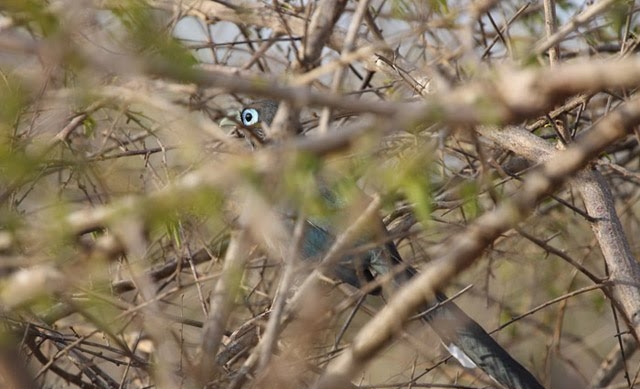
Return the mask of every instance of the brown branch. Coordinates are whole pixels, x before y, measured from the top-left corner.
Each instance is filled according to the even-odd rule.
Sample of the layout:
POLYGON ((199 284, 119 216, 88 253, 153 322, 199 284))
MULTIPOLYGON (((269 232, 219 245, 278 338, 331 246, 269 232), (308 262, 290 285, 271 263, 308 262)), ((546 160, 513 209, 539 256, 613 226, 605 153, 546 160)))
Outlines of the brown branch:
POLYGON ((225 259, 223 272, 215 287, 208 316, 203 328, 202 341, 200 348, 199 375, 196 381, 203 385, 210 381, 215 375, 216 370, 215 365, 216 356, 222 340, 233 304, 238 293, 240 276, 244 270, 245 263, 248 258, 248 236, 247 231, 243 229, 233 236, 225 259))
MULTIPOLYGON (((593 219, 591 225, 598 240, 605 260, 611 273, 610 279, 616 300, 622 305, 624 314, 632 324, 637 338, 640 333, 640 290, 637 286, 640 282, 640 267, 633 255, 615 210, 614 200, 608 185, 600 173, 594 170, 585 170, 578 175, 575 184, 582 196, 589 216, 593 219)), ((611 143, 616 129, 632 127, 640 114, 640 98, 635 98, 625 103, 622 107, 608 115, 577 140, 581 147, 572 147, 572 158, 581 158, 597 149, 603 150, 602 145, 611 143)), ((554 154, 554 147, 527 131, 511 128, 502 131, 490 128, 480 128, 479 133, 504 148, 537 163, 549 160, 554 154)), ((557 163, 564 163, 563 159, 557 163)))
MULTIPOLYGON (((533 210, 538 202, 560 187, 564 182, 576 174, 609 145, 622 137, 640 122, 640 97, 628 102, 602 120, 589 132, 566 150, 555 154, 543 165, 531 173, 525 181, 521 191, 510 201, 505 202, 494 211, 481 216, 455 237, 439 246, 434 261, 395 295, 387 305, 358 334, 349 348, 330 365, 314 386, 317 389, 335 388, 345 384, 373 358, 397 333, 398 327, 422 304, 434 298, 435 291, 446 285, 449 280, 471 265, 494 240, 528 216, 533 210)), ((630 312, 629 317, 634 317, 635 311, 630 312)))
POLYGON ((548 50, 559 43, 568 35, 573 32, 599 14, 607 10, 610 6, 614 4, 616 0, 602 0, 592 4, 586 9, 578 15, 573 18, 556 32, 537 44, 534 49, 536 54, 541 54, 548 50))
MULTIPOLYGON (((525 70, 505 70, 490 81, 473 82, 453 89, 449 92, 435 93, 420 103, 407 104, 359 100, 334 94, 316 93, 305 87, 284 86, 277 79, 230 77, 227 73, 194 69, 186 81, 202 86, 222 88, 230 92, 241 93, 290 102, 296 107, 321 106, 351 111, 355 113, 370 113, 399 120, 402 128, 421 123, 445 122, 453 126, 477 125, 488 122, 509 124, 539 115, 572 95, 616 88, 640 86, 640 60, 635 58, 615 61, 581 61, 559 65, 551 69, 525 70)), ((153 74, 163 77, 174 78, 175 74, 160 61, 147 68, 153 74)))
POLYGON ((28 370, 22 354, 19 349, 12 334, 3 330, 0 335, 2 337, 0 347, 0 376, 4 387, 14 389, 34 389, 38 387, 35 383, 32 375, 28 370))

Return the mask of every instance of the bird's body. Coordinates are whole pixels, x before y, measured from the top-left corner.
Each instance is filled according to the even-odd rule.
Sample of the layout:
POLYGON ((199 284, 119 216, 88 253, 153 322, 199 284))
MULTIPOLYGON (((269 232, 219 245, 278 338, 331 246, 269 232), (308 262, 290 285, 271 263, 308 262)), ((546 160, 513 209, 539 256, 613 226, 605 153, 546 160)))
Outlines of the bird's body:
MULTIPOLYGON (((441 292, 436 292, 436 300, 423 305, 421 312, 430 311, 422 317, 433 329, 453 356, 465 367, 470 368, 478 367, 503 386, 513 389, 545 389, 536 379, 506 351, 478 324, 441 292), (440 304, 437 308, 433 309, 436 304, 440 304)), ((400 287, 418 273, 416 269, 403 261, 393 241, 383 238, 384 243, 374 248, 358 254, 346 254, 333 272, 336 278, 358 288, 373 280, 374 274, 395 274, 392 278, 395 287, 400 287)), ((304 259, 319 259, 328 251, 335 241, 335 233, 327 221, 310 219, 307 223, 306 230, 302 240, 301 255, 304 259)), ((247 105, 240 113, 240 120, 244 127, 253 133, 263 135, 262 142, 268 135, 268 131, 278 107, 276 101, 264 100, 247 105)), ((341 207, 334 193, 323 187, 321 191, 323 199, 337 208, 341 207)), ((380 221, 371 229, 387 233, 384 224, 380 221)), ((376 294, 381 290, 375 287, 372 294, 376 294)))

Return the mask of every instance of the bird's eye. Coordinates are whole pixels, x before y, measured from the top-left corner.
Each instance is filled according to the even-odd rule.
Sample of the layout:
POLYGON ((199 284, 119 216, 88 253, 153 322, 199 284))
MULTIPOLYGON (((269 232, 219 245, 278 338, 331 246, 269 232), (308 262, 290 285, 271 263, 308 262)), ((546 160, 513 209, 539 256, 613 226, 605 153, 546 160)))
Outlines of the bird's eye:
POLYGON ((246 126, 251 126, 256 124, 259 120, 259 114, 257 110, 253 108, 247 108, 241 111, 241 120, 243 125, 246 126))

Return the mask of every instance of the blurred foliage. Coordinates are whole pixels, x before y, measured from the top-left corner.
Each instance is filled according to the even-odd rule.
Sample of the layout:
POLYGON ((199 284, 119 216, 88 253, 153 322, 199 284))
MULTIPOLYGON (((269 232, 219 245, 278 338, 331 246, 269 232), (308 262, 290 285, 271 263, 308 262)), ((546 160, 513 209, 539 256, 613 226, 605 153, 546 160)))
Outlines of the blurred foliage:
POLYGON ((2 2, 2 8, 11 15, 16 24, 25 26, 26 28, 31 29, 37 34, 45 36, 49 36, 59 30, 60 24, 59 18, 52 12, 49 9, 47 1, 31 0, 7 0, 2 2))
MULTIPOLYGON (((317 224, 333 224, 344 231, 361 215, 371 194, 383 198, 383 219, 405 259, 418 267, 428 264, 438 243, 454 241, 468 224, 519 192, 531 166, 518 167, 515 155, 468 135, 472 129, 447 124, 450 101, 444 99, 423 115, 433 120, 388 124, 389 117, 356 114, 349 105, 333 110, 327 137, 359 132, 335 150, 321 151, 287 138, 281 145, 235 136, 216 125, 218 120, 255 97, 226 86, 192 84, 204 70, 228 80, 251 80, 256 95, 268 97, 275 79, 284 86, 299 85, 295 65, 312 31, 296 27, 311 16, 310 2, 291 1, 274 8, 269 2, 249 1, 241 8, 233 2, 4 0, 0 5, 0 298, 3 320, 0 342, 20 343, 21 357, 37 387, 128 388, 155 387, 199 387, 194 373, 213 294, 242 211, 249 209, 255 223, 241 254, 247 257, 246 271, 231 274, 228 293, 238 292, 219 351, 215 385, 229 387, 264 332, 294 237, 290 229, 280 257, 272 257, 280 220, 261 220, 262 215, 281 215, 287 228, 300 212, 317 224)), ((607 273, 588 222, 576 210, 584 207, 570 186, 543 202, 521 228, 537 238, 538 243, 510 230, 488 248, 485 257, 450 286, 451 293, 473 284, 457 301, 489 331, 519 315, 525 316, 495 334, 498 340, 550 387, 583 387, 624 330, 611 314, 610 302, 597 290, 569 297, 566 304, 552 304, 527 315, 530 309, 594 283, 543 245, 551 245, 603 279, 607 273), (550 369, 550 359, 571 360, 571 368, 550 369)), ((316 64, 323 72, 308 85, 315 94, 336 90, 357 100, 414 104, 424 90, 445 92, 471 85, 491 86, 505 69, 548 67, 548 55, 533 50, 545 36, 542 3, 374 0, 356 34, 356 51, 383 38, 386 50, 376 48, 374 56, 353 57, 337 90, 332 85, 335 68, 358 2, 350 1, 316 64)), ((301 304, 308 316, 290 317, 269 366, 247 377, 245 386, 302 387, 311 381, 385 302, 378 296, 363 297, 350 286, 329 286, 301 304)), ((362 376, 367 387, 453 384, 480 388, 494 383, 484 375, 447 362, 433 332, 421 328, 379 355, 362 376)), ((639 19, 635 3, 619 1, 569 33, 561 43, 560 62, 637 56, 639 19)), ((630 237, 638 236, 638 134, 616 144, 595 163, 609 181, 630 237)), ((636 90, 594 91, 583 104, 565 107, 560 116, 577 137, 636 90)), ((478 108, 483 124, 499 124, 503 108, 490 96, 465 102, 478 108)), ((559 28, 589 7, 589 2, 559 1, 555 3, 559 28)), ((312 140, 317 137, 321 107, 302 107, 302 131, 312 140)), ((530 117, 531 132, 557 145, 558 136, 546 117, 530 117)), ((295 262, 300 280, 313 265, 295 262)), ((357 242, 356 254, 381 242, 357 242)), ((627 366, 637 366, 638 357, 629 353, 627 366)), ((0 387, 9 381, 0 368, 0 387)), ((617 383, 632 372, 617 372, 617 383)))
POLYGON ((190 80, 192 76, 191 67, 197 63, 196 58, 175 39, 171 36, 171 31, 161 24, 162 16, 157 14, 144 0, 132 0, 124 2, 110 10, 120 21, 127 31, 128 35, 135 47, 134 51, 139 54, 145 54, 146 62, 151 69, 158 68, 168 72, 172 76, 179 79, 190 80))

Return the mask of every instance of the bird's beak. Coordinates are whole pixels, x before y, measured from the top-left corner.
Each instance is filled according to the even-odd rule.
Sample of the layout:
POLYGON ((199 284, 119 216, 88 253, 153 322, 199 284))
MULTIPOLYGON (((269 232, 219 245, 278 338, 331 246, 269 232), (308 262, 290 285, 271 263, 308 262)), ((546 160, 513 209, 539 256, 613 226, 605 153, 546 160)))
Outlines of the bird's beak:
POLYGON ((222 119, 218 122, 218 125, 222 128, 226 130, 231 130, 236 127, 238 126, 237 121, 238 119, 239 121, 239 112, 232 112, 230 116, 222 119), (230 117, 233 117, 237 119, 235 120, 231 119, 230 117))

